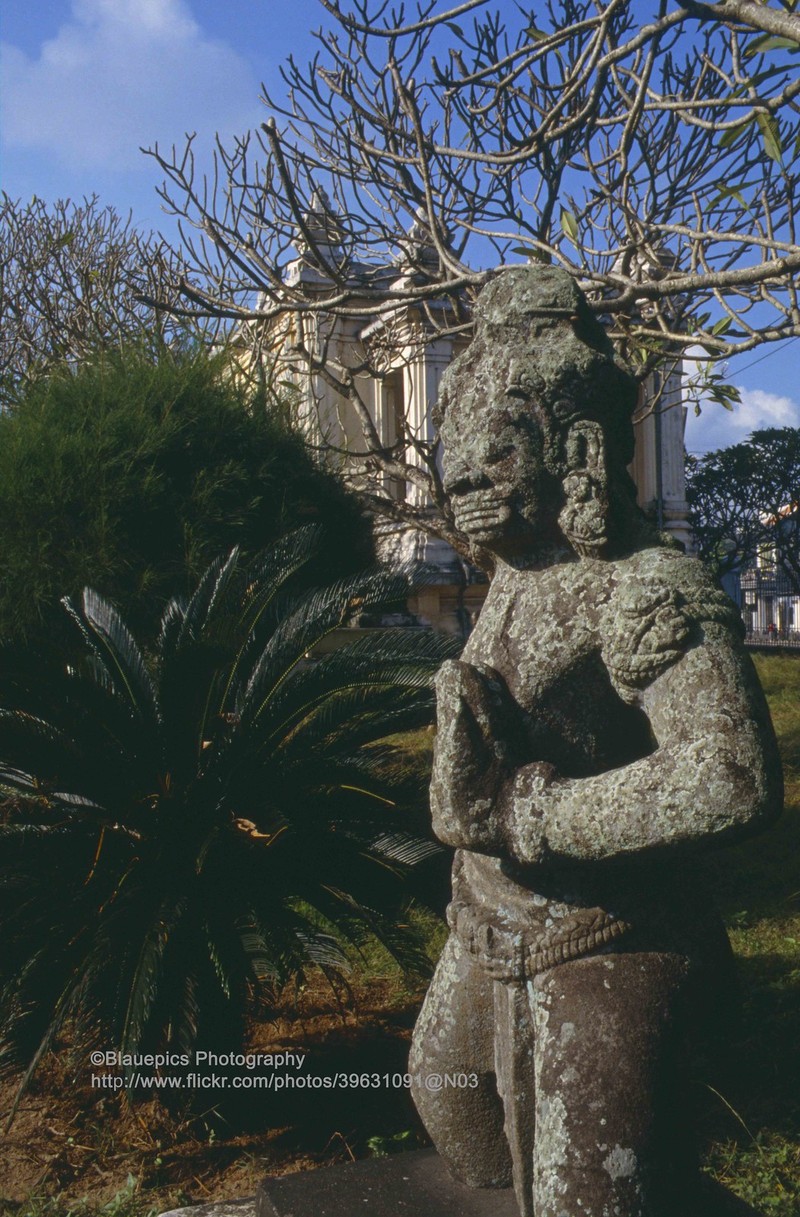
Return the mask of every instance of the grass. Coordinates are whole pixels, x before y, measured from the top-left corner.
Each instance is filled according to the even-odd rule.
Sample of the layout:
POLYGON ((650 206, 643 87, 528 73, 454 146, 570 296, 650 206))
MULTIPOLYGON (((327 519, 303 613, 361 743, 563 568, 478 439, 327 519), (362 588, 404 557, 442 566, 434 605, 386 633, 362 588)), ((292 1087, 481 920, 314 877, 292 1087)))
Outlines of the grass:
POLYGON ((800 657, 771 655, 755 657, 757 670, 768 699, 781 750, 786 784, 786 811, 772 832, 715 856, 713 874, 718 899, 734 949, 741 982, 742 1011, 731 1054, 735 1065, 725 1088, 706 1105, 707 1168, 712 1175, 768 1217, 798 1217, 800 1209, 800 899, 800 657))
MULTIPOLYGON (((0 1174, 9 1186, 20 1182, 14 1172, 31 1157, 37 1159, 29 1188, 12 1187, 0 1206, 1 1217, 146 1217, 174 1206, 251 1194, 260 1176, 417 1146, 423 1139, 406 1092, 335 1092, 327 1105, 301 1097, 272 1108, 261 1097, 249 1108, 211 1108, 197 1119, 163 1109, 154 1101, 131 1108, 118 1095, 101 1096, 87 1087, 85 1063, 73 1062, 64 1051, 43 1078, 10 1134, 17 1154, 0 1174)), ((772 655, 755 658, 779 737, 786 775, 786 814, 772 832, 711 857, 712 878, 738 961, 743 1001, 728 1076, 700 1083, 706 1170, 767 1217, 800 1217, 800 1035, 800 658, 772 655)), ((387 956, 376 948, 354 975, 349 1007, 340 1009, 322 984, 289 991, 272 1021, 253 1028, 253 1048, 298 1047, 311 1051, 320 1071, 404 1068, 407 1042, 424 986, 406 983, 387 956)), ((440 921, 421 915, 417 923, 434 955, 444 937, 440 921)), ((406 742, 424 767, 428 762, 431 736, 419 732, 406 742)))
POLYGON ((139 1191, 138 1181, 130 1174, 125 1184, 110 1200, 99 1207, 86 1198, 67 1203, 66 1208, 59 1197, 51 1198, 37 1197, 28 1202, 25 1208, 25 1217, 155 1217, 160 1209, 147 1205, 139 1191))

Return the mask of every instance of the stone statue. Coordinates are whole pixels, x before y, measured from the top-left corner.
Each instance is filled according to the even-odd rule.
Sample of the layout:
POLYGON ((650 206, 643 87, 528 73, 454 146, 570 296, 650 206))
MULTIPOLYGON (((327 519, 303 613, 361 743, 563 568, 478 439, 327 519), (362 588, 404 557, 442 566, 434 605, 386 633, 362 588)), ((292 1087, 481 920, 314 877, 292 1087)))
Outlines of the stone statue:
POLYGON ((743 649, 737 612, 700 564, 651 528, 637 508, 629 475, 636 386, 615 362, 611 345, 570 275, 553 267, 519 267, 498 274, 478 299, 475 340, 445 373, 439 404, 445 480, 458 526, 495 564, 485 607, 460 659, 446 662, 438 677, 436 739, 431 796, 435 834, 456 849, 448 920, 452 930, 415 1029, 410 1069, 419 1077, 441 1075, 441 1089, 415 1083, 414 1100, 439 1152, 459 1179, 475 1187, 514 1186, 521 1217, 703 1217, 729 1210, 702 1196, 681 1084, 687 1032, 700 1033, 729 960, 727 940, 692 865, 692 854, 769 825, 782 808, 780 763, 763 695, 743 649), (447 1088, 446 1074, 477 1074, 475 1089, 447 1088))

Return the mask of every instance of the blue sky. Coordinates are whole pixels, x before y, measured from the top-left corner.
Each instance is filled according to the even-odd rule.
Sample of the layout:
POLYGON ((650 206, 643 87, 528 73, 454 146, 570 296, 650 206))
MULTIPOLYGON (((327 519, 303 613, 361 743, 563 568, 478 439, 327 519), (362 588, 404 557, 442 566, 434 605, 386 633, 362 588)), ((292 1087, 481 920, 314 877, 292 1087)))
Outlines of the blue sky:
MULTIPOLYGON (((0 145, 3 189, 14 198, 78 198, 94 193, 124 213, 131 209, 138 226, 172 232, 154 190, 160 181, 155 164, 138 150, 141 145, 183 143, 185 131, 197 131, 199 155, 209 157, 216 131, 225 140, 263 122, 268 113, 259 98, 261 80, 280 96, 279 66, 291 52, 301 64, 310 57, 314 44, 309 31, 325 23, 326 14, 317 0, 5 0, 0 28, 0 145)), ((717 407, 706 407, 699 419, 690 418, 686 439, 690 450, 701 451, 738 441, 758 426, 800 425, 800 340, 743 356, 729 367, 729 378, 742 389, 743 405, 732 415, 717 407)))

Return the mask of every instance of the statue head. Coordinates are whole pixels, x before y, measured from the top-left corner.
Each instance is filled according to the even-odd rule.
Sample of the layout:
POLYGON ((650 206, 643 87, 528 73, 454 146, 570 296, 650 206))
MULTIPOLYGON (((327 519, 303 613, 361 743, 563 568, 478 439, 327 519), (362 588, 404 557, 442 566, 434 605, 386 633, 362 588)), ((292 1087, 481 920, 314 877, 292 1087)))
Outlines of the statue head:
POLYGON ((632 484, 625 470, 633 455, 632 415, 638 387, 615 361, 611 343, 570 274, 551 266, 527 266, 504 269, 481 293, 476 308, 475 337, 467 350, 453 362, 443 378, 437 410, 444 451, 444 478, 458 526, 475 545, 507 559, 522 558, 566 542, 582 556, 603 556, 614 548, 615 516, 623 499, 630 513, 632 484))

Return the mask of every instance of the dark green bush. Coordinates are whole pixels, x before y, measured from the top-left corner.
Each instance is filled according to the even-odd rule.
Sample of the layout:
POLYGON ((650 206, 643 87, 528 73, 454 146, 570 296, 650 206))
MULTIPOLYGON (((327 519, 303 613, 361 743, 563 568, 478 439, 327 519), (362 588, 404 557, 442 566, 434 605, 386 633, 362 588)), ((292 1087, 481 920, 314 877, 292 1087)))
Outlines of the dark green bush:
POLYGON ((223 362, 203 352, 166 352, 158 364, 137 349, 99 356, 73 370, 67 368, 32 387, 11 413, 0 416, 0 635, 22 640, 51 630, 59 596, 77 594, 87 582, 124 607, 126 618, 145 641, 154 636, 163 605, 171 595, 189 590, 213 556, 237 544, 246 552, 255 552, 288 529, 313 520, 325 523, 328 535, 314 574, 318 580, 357 569, 372 557, 369 531, 356 502, 333 475, 316 467, 300 441, 268 409, 248 402, 226 375, 223 362))

